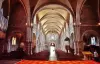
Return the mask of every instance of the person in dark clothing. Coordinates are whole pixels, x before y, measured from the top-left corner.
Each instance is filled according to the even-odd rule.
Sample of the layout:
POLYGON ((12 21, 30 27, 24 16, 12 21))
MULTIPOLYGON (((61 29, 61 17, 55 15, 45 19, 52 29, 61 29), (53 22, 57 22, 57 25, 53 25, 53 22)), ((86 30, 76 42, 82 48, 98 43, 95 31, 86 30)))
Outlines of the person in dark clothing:
POLYGON ((70 48, 67 44, 65 47, 67 53, 69 53, 69 48, 70 48))
POLYGON ((98 54, 96 50, 95 50, 93 54, 93 60, 99 62, 100 62, 100 59, 98 54))
POLYGON ((22 50, 24 49, 19 47, 17 50, 18 58, 22 58, 26 55, 24 51, 22 50))

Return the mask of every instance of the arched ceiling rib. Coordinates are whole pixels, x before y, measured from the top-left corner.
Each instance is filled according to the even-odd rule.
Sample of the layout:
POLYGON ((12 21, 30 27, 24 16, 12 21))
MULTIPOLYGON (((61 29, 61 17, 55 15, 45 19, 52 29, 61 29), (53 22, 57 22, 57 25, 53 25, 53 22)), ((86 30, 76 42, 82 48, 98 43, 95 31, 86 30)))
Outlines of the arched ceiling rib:
POLYGON ((45 32, 48 31, 55 31, 55 30, 60 33, 60 30, 56 28, 53 28, 52 26, 50 27, 46 27, 45 32))
POLYGON ((49 30, 45 31, 45 35, 47 35, 49 33, 55 33, 60 34, 60 32, 58 31, 55 30, 57 29, 53 30, 49 30))
POLYGON ((56 31, 61 31, 61 29, 56 26, 47 26, 49 27, 45 27, 44 30, 44 31, 47 30, 52 29, 52 30, 56 28, 58 30, 56 31))
MULTIPOLYGON (((69 1, 70 0, 45 0, 41 1, 43 0, 38 0, 38 1, 33 11, 33 15, 32 13, 33 16, 37 11, 40 7, 41 9, 41 6, 43 6, 49 3, 61 4, 64 5, 61 7, 65 8, 63 6, 64 6, 70 11, 73 16, 74 14, 74 13, 71 5, 69 1)), ((42 7, 42 9, 43 9, 43 8, 42 7)))
POLYGON ((56 31, 51 32, 53 31, 48 31, 44 33, 47 35, 49 33, 53 34, 51 33, 60 34, 56 31))
MULTIPOLYGON (((42 13, 37 15, 39 16, 41 22, 44 18, 48 18, 49 17, 49 18, 59 18, 64 20, 66 20, 67 17, 68 15, 68 13, 65 13, 64 17, 66 15, 66 18, 63 17, 62 14, 60 14, 55 12, 48 12, 48 13, 46 13, 45 15, 43 13, 45 12, 42 13), (43 14, 43 15, 42 15, 43 14), (40 16, 41 16, 41 17, 40 16)), ((64 13, 64 12, 63 13, 64 13)))
POLYGON ((52 17, 54 18, 50 17, 47 17, 40 22, 42 26, 45 22, 56 22, 62 25, 63 27, 64 24, 62 23, 66 22, 62 19, 58 17, 59 18, 52 17))
POLYGON ((69 14, 70 13, 66 10, 65 9, 65 8, 58 6, 60 5, 55 4, 51 4, 51 5, 44 6, 44 8, 37 13, 36 14, 39 18, 39 22, 42 28, 44 33, 46 34, 50 32, 54 32, 60 34, 62 29, 63 29, 65 23, 68 22, 69 14))
MULTIPOLYGON (((48 19, 47 21, 55 22, 54 21, 57 22, 57 24, 59 24, 63 26, 62 22, 60 21, 60 18, 54 19, 53 18, 48 19)), ((63 21, 63 20, 62 20, 63 21)), ((45 23, 46 23, 46 22, 45 23)))
POLYGON ((29 10, 30 12, 29 6, 30 8, 29 3, 29 1, 21 0, 19 0, 23 6, 25 10, 27 16, 31 15, 30 14, 30 13, 29 10))
POLYGON ((49 7, 49 9, 45 9, 41 11, 38 13, 39 19, 46 15, 46 16, 51 15, 49 16, 56 15, 57 15, 63 18, 64 19, 66 19, 68 14, 68 12, 65 12, 68 10, 63 10, 63 7, 62 9, 60 8, 61 9, 55 8, 56 9, 52 8, 50 9, 49 7))
POLYGON ((56 22, 48 22, 48 21, 43 24, 42 26, 44 26, 45 27, 46 25, 52 25, 52 24, 55 24, 57 27, 61 29, 62 25, 56 22), (45 26, 44 26, 45 25, 45 26))
POLYGON ((59 31, 61 31, 61 28, 58 28, 57 24, 56 26, 52 25, 48 25, 50 26, 43 27, 44 31, 50 29, 54 30, 52 29, 55 28, 59 31))

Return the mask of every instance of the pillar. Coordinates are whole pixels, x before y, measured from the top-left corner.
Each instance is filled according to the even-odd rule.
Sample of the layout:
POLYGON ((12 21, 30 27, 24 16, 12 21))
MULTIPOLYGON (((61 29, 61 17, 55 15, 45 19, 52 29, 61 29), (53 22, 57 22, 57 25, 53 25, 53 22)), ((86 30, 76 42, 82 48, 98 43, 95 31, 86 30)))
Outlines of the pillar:
POLYGON ((26 36, 27 48, 28 51, 27 51, 30 56, 32 53, 32 28, 30 20, 30 16, 27 17, 26 30, 26 36))
POLYGON ((78 0, 77 3, 76 12, 75 25, 74 23, 75 33, 75 42, 76 46, 75 50, 76 48, 75 53, 78 55, 80 55, 79 50, 80 52, 79 48, 79 44, 81 40, 80 37, 80 25, 81 25, 80 21, 80 17, 81 13, 80 15, 81 11, 81 10, 84 0, 78 0))
POLYGON ((79 47, 80 35, 80 26, 79 25, 75 25, 75 37, 74 48, 75 52, 74 50, 75 53, 73 54, 79 55, 79 47))

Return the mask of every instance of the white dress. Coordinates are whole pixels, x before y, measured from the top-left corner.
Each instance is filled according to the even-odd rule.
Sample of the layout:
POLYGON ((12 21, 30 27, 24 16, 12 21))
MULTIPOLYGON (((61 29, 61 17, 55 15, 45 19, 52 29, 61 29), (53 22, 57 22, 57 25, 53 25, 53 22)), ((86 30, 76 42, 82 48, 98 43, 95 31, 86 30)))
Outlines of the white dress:
POLYGON ((55 49, 55 47, 54 46, 50 46, 50 53, 49 60, 53 60, 51 61, 56 60, 57 60, 55 49))

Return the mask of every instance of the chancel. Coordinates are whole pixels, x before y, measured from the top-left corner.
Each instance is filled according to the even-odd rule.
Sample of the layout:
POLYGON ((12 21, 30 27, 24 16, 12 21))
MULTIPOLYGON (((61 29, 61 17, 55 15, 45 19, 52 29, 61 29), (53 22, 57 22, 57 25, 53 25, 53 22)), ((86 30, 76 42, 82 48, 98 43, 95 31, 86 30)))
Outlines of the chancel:
POLYGON ((100 60, 100 0, 0 0, 0 63, 3 64, 83 64, 99 64, 100 60))

